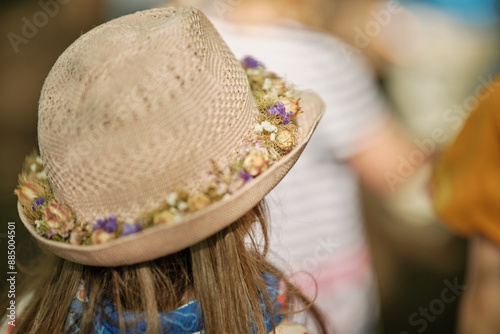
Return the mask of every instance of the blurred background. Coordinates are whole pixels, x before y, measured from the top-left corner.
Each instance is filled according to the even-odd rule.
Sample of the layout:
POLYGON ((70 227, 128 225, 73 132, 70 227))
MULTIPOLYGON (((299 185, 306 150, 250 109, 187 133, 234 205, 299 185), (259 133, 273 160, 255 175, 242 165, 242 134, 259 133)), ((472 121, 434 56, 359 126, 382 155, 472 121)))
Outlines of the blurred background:
MULTIPOLYGON (((434 0, 393 1, 385 2, 373 0, 331 0, 331 10, 320 23, 321 27, 346 42, 346 53, 362 54, 368 59, 390 104, 395 115, 411 132, 423 151, 434 155, 453 139, 470 109, 474 107, 485 84, 499 68, 498 1, 434 0), (435 140, 437 132, 442 140, 435 140)), ((17 214, 15 197, 13 193, 24 157, 36 146, 37 103, 43 82, 58 55, 83 33, 110 18, 161 4, 156 0, 139 1, 61 0, 57 1, 5 0, 0 3, 0 146, 1 150, 0 181, 0 254, 6 254, 6 227, 8 220, 17 222, 17 245, 19 253, 31 246, 17 214)), ((422 315, 423 309, 436 308, 444 290, 450 284, 463 284, 467 242, 453 235, 434 218, 425 194, 425 184, 429 170, 424 166, 398 193, 382 198, 361 187, 367 229, 378 283, 381 306, 381 333, 453 333, 455 324, 456 300, 428 316, 422 315), (414 323, 425 318, 425 330, 422 323, 414 323)), ((6 255, 0 258, 1 268, 6 268, 6 255)), ((5 282, 6 269, 0 271, 0 281, 5 282)), ((237 1, 228 1, 230 6, 237 5, 237 1)))

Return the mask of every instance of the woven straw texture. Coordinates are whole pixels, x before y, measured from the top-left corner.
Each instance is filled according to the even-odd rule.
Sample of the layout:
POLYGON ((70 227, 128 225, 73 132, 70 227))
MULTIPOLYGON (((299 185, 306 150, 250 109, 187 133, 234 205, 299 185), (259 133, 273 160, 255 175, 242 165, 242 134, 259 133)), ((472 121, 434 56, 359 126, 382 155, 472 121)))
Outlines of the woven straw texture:
MULTIPOLYGON (((57 201, 70 207, 80 220, 88 221, 113 215, 123 218, 136 216, 144 210, 155 209, 177 185, 196 187, 200 185, 212 159, 226 165, 253 130, 258 112, 244 71, 211 24, 198 9, 187 7, 171 7, 140 12, 111 21, 94 29, 81 37, 61 55, 48 76, 42 91, 39 109, 39 142, 42 159, 57 201)), ((71 245, 46 239, 38 235, 18 204, 21 220, 40 244, 62 258, 85 265, 100 266, 114 266, 136 264, 171 254, 195 244, 228 226, 256 205, 285 175, 297 160, 311 136, 324 111, 323 101, 314 93, 302 92, 300 96, 303 113, 296 118, 301 138, 296 147, 286 156, 230 197, 189 215, 177 224, 158 225, 138 233, 99 245, 71 245)))
POLYGON ((18 211, 25 226, 40 244, 62 258, 85 265, 100 266, 114 266, 135 264, 151 260, 174 253, 199 242, 216 233, 231 224, 254 206, 270 191, 275 187, 293 166, 306 146, 324 111, 324 104, 315 94, 303 92, 301 96, 302 105, 305 113, 297 117, 299 127, 301 134, 301 140, 295 149, 277 163, 228 199, 214 204, 189 216, 182 222, 172 225, 160 225, 130 236, 120 238, 108 243, 92 246, 75 246, 46 239, 38 235, 29 220, 23 215, 21 206, 18 202, 18 211))
POLYGON ((90 221, 113 214, 120 218, 135 217, 143 210, 154 209, 178 184, 190 186, 199 178, 200 172, 209 170, 209 158, 221 161, 232 155, 253 128, 256 109, 245 72, 206 17, 195 8, 171 7, 141 12, 120 18, 99 26, 77 40, 61 55, 45 81, 40 100, 38 130, 40 150, 56 200, 71 207, 79 220, 90 221))

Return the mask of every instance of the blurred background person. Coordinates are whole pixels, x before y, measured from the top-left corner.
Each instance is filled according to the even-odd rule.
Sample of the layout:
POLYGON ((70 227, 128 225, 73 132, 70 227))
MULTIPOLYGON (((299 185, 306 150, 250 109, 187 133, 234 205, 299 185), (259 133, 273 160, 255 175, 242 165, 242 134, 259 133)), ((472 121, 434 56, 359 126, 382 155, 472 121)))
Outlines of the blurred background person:
MULTIPOLYGON (((420 138, 417 144, 422 150, 431 155, 448 146, 462 126, 470 111, 475 108, 482 98, 482 94, 500 63, 500 25, 498 8, 499 2, 494 0, 404 0, 399 14, 388 18, 381 14, 383 3, 374 7, 372 14, 383 26, 378 35, 373 37, 373 47, 385 62, 383 70, 384 82, 388 96, 403 124, 420 138)), ((405 195, 385 204, 398 216, 414 216, 413 222, 417 224, 433 224, 436 220, 431 211, 425 214, 430 208, 420 182, 426 182, 430 170, 430 166, 424 168, 418 181, 406 187, 405 195), (421 203, 418 206, 409 203, 421 203)))
MULTIPOLYGON (((271 248, 276 257, 275 262, 279 264, 281 259, 291 264, 289 271, 299 286, 314 297, 316 285, 309 277, 295 273, 302 271, 311 273, 317 284, 317 302, 339 333, 374 333, 377 328, 379 307, 370 254, 363 226, 363 220, 357 185, 358 176, 378 194, 392 193, 398 185, 389 179, 386 172, 399 173, 400 156, 408 156, 415 148, 391 117, 371 71, 364 61, 343 43, 322 30, 332 9, 329 1, 255 1, 239 1, 237 6, 230 6, 219 1, 199 1, 195 3, 207 14, 233 51, 241 58, 249 54, 295 83, 298 88, 308 86, 323 98, 327 106, 327 110, 316 136, 304 152, 305 159, 292 170, 294 177, 285 178, 282 185, 267 197, 271 209, 273 226, 271 248)), ((427 159, 423 153, 411 168, 417 169, 427 159)))
POLYGON ((491 334, 500 332, 500 209, 500 191, 498 185, 500 181, 500 144, 498 140, 500 129, 500 75, 493 82, 485 88, 484 98, 472 112, 456 140, 437 160, 432 182, 432 193, 435 207, 439 217, 457 233, 470 239, 468 254, 466 289, 461 299, 458 326, 458 334, 491 334))

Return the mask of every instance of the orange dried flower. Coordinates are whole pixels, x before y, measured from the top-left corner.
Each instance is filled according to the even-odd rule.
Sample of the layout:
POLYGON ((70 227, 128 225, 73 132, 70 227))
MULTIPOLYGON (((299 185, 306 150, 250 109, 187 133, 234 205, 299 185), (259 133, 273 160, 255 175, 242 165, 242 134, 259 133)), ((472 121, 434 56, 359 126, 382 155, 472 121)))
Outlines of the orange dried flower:
POLYGON ((23 207, 31 207, 31 203, 38 198, 43 196, 45 192, 44 188, 40 185, 32 182, 27 181, 22 184, 22 186, 14 191, 17 196, 19 201, 23 207))
POLYGON ((45 219, 48 225, 54 228, 60 227, 67 223, 72 219, 73 215, 69 207, 65 205, 54 202, 44 209, 45 219))

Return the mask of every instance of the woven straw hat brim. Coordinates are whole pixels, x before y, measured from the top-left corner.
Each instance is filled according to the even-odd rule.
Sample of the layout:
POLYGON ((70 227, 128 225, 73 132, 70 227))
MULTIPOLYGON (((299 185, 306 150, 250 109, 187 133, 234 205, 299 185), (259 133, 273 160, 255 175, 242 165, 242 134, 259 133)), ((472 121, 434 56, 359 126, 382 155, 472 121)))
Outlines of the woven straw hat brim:
POLYGON ((24 215, 18 201, 18 210, 22 221, 28 230, 42 246, 47 248, 56 255, 70 261, 91 266, 106 266, 110 267, 136 264, 156 259, 174 253, 191 246, 213 235, 228 226, 254 207, 257 203, 279 183, 296 162, 307 144, 324 112, 324 105, 322 101, 316 94, 309 92, 300 92, 300 96, 303 113, 297 117, 297 121, 301 137, 299 142, 291 152, 270 168, 227 199, 213 204, 206 208, 188 215, 179 223, 155 226, 130 236, 122 237, 100 245, 72 245, 47 239, 37 234, 34 227, 24 215))

